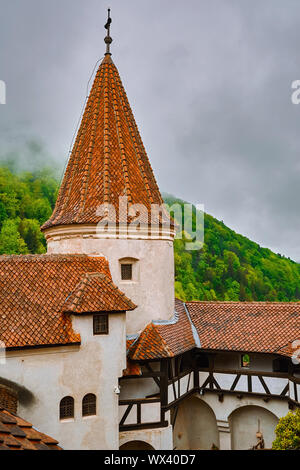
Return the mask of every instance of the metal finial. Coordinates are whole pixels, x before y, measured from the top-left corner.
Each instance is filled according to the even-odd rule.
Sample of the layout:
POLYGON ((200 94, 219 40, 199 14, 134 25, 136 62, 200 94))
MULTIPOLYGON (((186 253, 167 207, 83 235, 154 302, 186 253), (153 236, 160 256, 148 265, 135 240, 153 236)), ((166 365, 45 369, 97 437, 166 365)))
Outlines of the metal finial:
POLYGON ((110 50, 110 45, 112 42, 113 41, 111 37, 110 36, 110 26, 112 22, 112 20, 110 16, 110 7, 108 10, 108 17, 107 22, 104 27, 107 29, 107 35, 104 39, 104 41, 106 45, 106 51, 105 55, 111 55, 110 50))

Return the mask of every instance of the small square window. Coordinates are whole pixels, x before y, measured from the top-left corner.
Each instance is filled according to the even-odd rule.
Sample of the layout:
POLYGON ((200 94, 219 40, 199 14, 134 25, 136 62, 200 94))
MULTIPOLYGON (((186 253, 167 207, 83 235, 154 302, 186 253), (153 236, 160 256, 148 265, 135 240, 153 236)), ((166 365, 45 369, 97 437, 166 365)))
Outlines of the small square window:
POLYGON ((104 314, 100 315, 94 315, 93 320, 93 334, 95 335, 108 334, 108 316, 107 314, 104 314))
POLYGON ((124 280, 132 280, 132 264, 121 264, 121 279, 124 280))

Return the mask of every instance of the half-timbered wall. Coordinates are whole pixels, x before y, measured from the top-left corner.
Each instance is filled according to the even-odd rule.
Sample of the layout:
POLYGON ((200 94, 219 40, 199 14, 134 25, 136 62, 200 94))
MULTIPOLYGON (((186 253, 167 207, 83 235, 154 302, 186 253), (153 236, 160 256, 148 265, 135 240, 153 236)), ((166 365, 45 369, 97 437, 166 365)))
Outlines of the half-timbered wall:
POLYGON ((273 370, 281 366, 282 358, 265 354, 251 354, 249 367, 242 367, 241 353, 220 353, 195 350, 181 356, 161 360, 160 367, 155 363, 143 364, 141 377, 121 379, 122 391, 120 402, 120 431, 138 431, 142 437, 144 428, 149 435, 149 429, 165 428, 170 423, 173 427, 173 446, 178 449, 207 449, 216 446, 222 449, 240 448, 257 443, 256 433, 252 428, 260 420, 264 427, 266 445, 269 446, 274 435, 275 423, 291 409, 300 404, 300 374, 295 374, 289 360, 283 358, 283 367, 289 364, 287 372, 273 370), (249 435, 237 440, 238 430, 242 426, 249 427, 249 435), (239 414, 234 412, 244 407, 250 407, 239 414))

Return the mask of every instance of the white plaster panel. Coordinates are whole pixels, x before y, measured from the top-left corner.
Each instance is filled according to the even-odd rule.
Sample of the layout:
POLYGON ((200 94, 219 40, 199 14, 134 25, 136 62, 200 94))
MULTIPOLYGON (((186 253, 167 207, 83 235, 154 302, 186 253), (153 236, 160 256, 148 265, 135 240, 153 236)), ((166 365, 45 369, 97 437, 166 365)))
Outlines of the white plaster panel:
POLYGON ((200 387, 203 386, 204 382, 205 382, 209 375, 209 373, 207 372, 199 372, 199 383, 200 387))
POLYGON ((265 394, 266 392, 263 387, 258 377, 257 376, 253 376, 252 379, 252 391, 258 393, 263 393, 265 394))
POLYGON ((173 386, 172 384, 168 386, 168 403, 169 403, 175 400, 174 392, 173 387, 173 386))
MULTIPOLYGON (((137 422, 137 406, 134 405, 130 411, 124 423, 124 424, 128 425, 129 424, 136 424, 137 422)), ((119 420, 121 421, 122 418, 128 407, 128 405, 122 405, 120 406, 119 407, 119 420)))
POLYGON ((235 388, 236 391, 248 391, 248 379, 246 375, 241 375, 237 384, 235 388))
POLYGON ((226 390, 230 390, 231 387, 235 379, 236 375, 237 374, 226 374, 216 373, 215 372, 214 377, 221 388, 221 389, 226 390))
POLYGON ((141 422, 143 423, 160 422, 160 404, 159 402, 157 403, 152 403, 142 404, 141 407, 141 422))
POLYGON ((280 395, 284 388, 288 383, 288 379, 272 377, 263 377, 264 380, 269 389, 271 394, 280 395))

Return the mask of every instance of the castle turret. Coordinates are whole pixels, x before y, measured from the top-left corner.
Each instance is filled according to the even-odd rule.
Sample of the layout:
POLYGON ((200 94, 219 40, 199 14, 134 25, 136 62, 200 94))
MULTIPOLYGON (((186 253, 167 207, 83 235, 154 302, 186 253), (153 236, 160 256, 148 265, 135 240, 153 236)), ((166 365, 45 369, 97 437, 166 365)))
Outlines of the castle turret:
POLYGON ((97 72, 86 106, 78 133, 63 179, 55 208, 51 217, 42 228, 47 239, 48 253, 103 255, 108 259, 113 280, 120 288, 138 307, 135 311, 129 313, 127 321, 127 333, 131 334, 139 331, 153 319, 167 320, 173 315, 174 305, 174 265, 173 252, 174 224, 162 205, 163 201, 117 69, 111 58, 110 47, 112 40, 110 36, 110 20, 107 24, 106 49, 105 56, 97 72))

